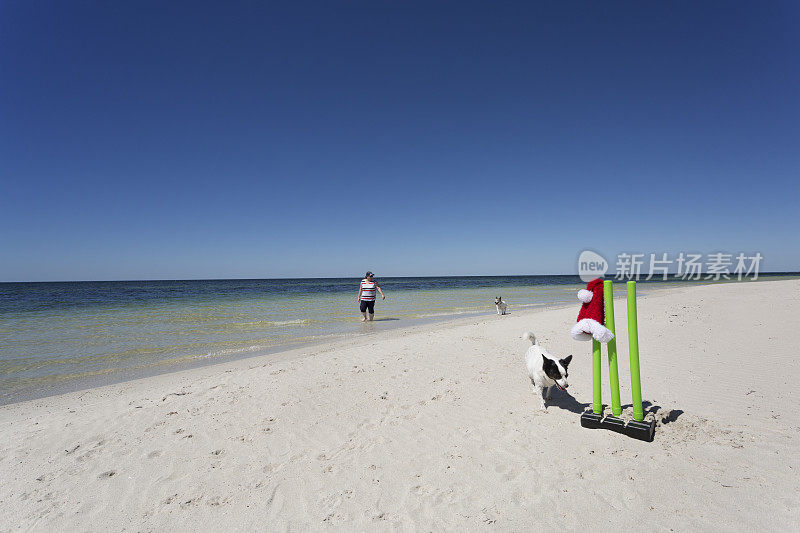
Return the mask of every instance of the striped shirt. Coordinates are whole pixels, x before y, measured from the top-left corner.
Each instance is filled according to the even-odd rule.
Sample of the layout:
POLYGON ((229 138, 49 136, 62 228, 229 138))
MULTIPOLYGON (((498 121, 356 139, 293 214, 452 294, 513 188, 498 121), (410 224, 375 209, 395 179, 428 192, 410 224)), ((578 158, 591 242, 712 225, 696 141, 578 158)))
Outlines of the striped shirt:
POLYGON ((376 291, 377 285, 374 281, 370 282, 366 279, 361 280, 361 295, 360 299, 363 301, 376 301, 376 291))

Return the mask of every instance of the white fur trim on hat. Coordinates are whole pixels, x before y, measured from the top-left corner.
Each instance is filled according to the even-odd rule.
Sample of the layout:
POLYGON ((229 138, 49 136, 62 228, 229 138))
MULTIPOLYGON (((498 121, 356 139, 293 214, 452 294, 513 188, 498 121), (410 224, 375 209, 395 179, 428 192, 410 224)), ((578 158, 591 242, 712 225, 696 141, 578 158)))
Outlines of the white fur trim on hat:
POLYGON ((599 342, 606 343, 614 338, 614 334, 607 328, 595 320, 587 318, 585 318, 573 325, 570 331, 572 337, 576 340, 590 340, 593 338, 599 342))
POLYGON ((587 303, 591 302, 593 296, 592 292, 585 289, 580 289, 577 294, 577 298, 583 303, 587 303))

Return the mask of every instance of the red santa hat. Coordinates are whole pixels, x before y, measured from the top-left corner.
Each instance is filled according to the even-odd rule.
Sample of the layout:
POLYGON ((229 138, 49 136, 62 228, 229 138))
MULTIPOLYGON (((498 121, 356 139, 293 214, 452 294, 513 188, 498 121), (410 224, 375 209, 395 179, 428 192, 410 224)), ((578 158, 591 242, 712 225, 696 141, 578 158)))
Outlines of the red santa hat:
POLYGON ((578 299, 583 302, 576 323, 570 330, 571 336, 576 340, 590 340, 593 338, 600 342, 606 343, 613 339, 614 335, 609 329, 605 327, 603 279, 597 278, 588 283, 586 289, 581 289, 578 293, 578 299))

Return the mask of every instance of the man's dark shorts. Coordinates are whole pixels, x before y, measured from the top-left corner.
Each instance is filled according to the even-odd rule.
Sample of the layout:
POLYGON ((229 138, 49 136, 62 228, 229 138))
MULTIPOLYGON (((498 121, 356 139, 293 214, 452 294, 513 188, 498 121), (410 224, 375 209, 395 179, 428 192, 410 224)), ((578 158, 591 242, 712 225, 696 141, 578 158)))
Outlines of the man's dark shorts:
POLYGON ((370 314, 374 314, 374 311, 375 301, 369 301, 361 300, 360 303, 360 310, 363 314, 368 308, 370 314))

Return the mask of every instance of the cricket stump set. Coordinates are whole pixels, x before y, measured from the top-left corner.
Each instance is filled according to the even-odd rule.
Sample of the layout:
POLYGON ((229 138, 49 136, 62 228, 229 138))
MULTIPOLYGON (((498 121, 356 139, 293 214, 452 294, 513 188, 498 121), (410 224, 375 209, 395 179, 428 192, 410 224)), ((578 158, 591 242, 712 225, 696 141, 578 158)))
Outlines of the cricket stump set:
POLYGON ((638 335, 636 293, 636 281, 627 281, 627 308, 631 387, 633 419, 626 423, 620 416, 622 412, 619 383, 612 281, 603 280, 603 295, 606 327, 615 335, 607 344, 611 398, 611 415, 604 415, 602 401, 601 343, 592 339, 593 389, 592 411, 583 413, 580 418, 582 427, 594 429, 606 429, 627 435, 633 438, 649 442, 653 441, 655 429, 655 419, 645 421, 642 402, 640 369, 639 364, 638 335))

